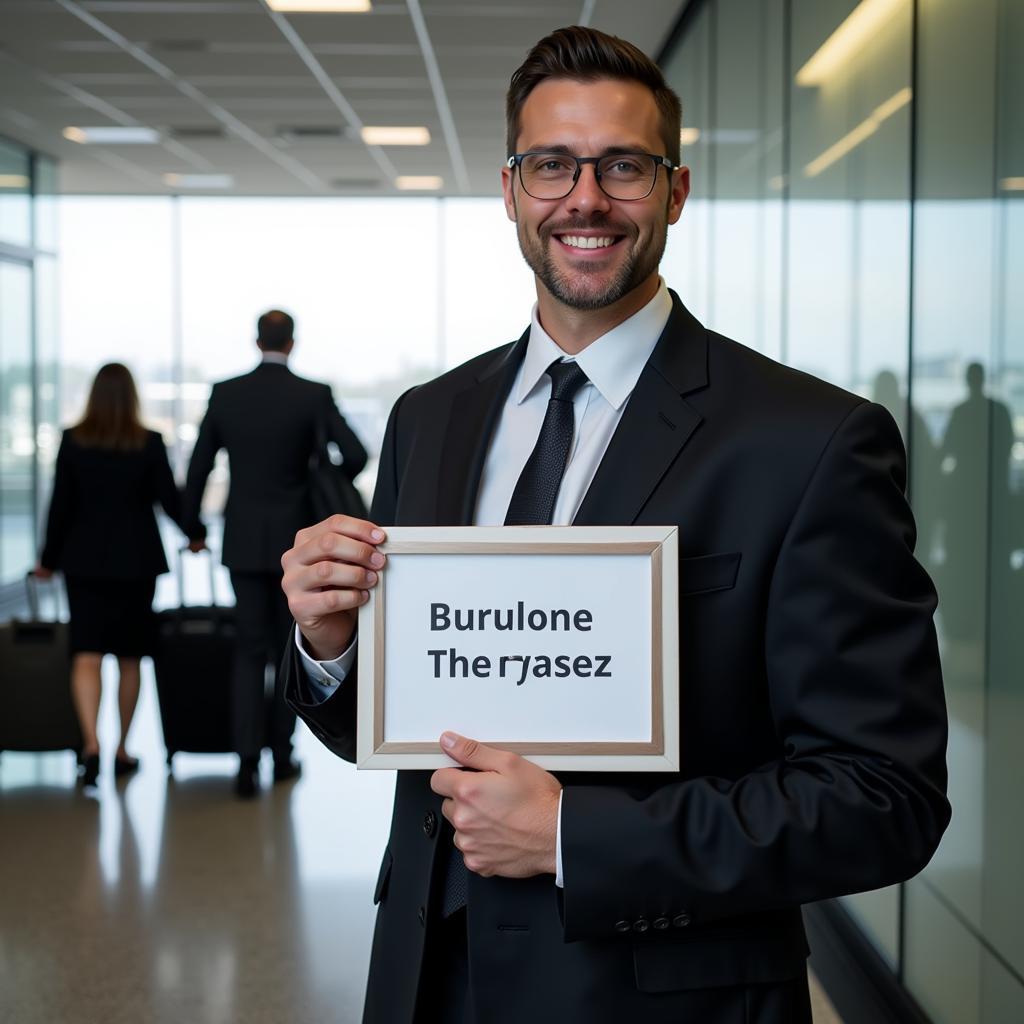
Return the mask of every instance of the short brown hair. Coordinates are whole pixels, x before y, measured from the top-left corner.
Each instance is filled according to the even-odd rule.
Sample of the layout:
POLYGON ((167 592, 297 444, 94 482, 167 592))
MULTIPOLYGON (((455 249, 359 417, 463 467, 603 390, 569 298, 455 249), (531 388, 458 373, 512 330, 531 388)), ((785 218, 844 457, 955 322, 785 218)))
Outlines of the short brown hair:
POLYGON ((523 63, 512 75, 506 98, 506 144, 508 157, 515 153, 521 110, 532 89, 547 79, 560 78, 586 82, 608 79, 636 81, 651 90, 661 115, 661 131, 667 157, 676 165, 680 162, 681 103, 678 96, 667 84, 659 67, 636 46, 620 38, 587 27, 573 26, 560 29, 541 40, 531 49, 523 63))

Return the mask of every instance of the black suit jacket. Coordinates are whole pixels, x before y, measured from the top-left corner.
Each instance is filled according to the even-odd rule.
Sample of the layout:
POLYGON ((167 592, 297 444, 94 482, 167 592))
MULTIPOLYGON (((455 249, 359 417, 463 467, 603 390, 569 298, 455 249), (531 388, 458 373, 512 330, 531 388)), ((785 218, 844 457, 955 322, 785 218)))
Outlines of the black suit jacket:
MULTIPOLYGON (((676 775, 562 774, 563 892, 548 875, 520 881, 469 875, 468 921, 473 998, 481 1022, 759 1020, 784 1024, 785 1017, 742 1016, 723 988, 802 978, 806 951, 800 904, 895 882, 917 873, 931 856, 950 817, 945 792, 946 717, 932 615, 937 601, 928 577, 913 557, 914 525, 904 496, 905 460, 897 428, 883 409, 705 330, 675 298, 671 317, 635 388, 575 523, 677 525, 680 532, 681 771, 676 775)), ((403 396, 392 412, 381 459, 372 517, 384 525, 469 524, 489 440, 526 345, 518 344, 488 353, 403 396)), ((419 966, 435 919, 417 920, 445 866, 446 846, 426 825, 441 809, 426 772, 398 772, 393 824, 375 895, 380 904, 367 994, 366 1021, 406 1024, 412 1017, 419 966)), ((356 685, 353 677, 320 706, 310 701, 295 651, 288 654, 289 699, 322 741, 347 760, 354 756, 356 685)))
POLYGON ((142 579, 156 576, 168 570, 154 511, 154 502, 159 502, 170 517, 181 525, 179 495, 160 434, 147 430, 144 446, 134 451, 82 446, 75 441, 73 431, 63 433, 57 459, 41 564, 49 569, 60 569, 67 574, 103 579, 142 579))
POLYGON ((314 447, 318 421, 325 424, 327 439, 338 445, 346 474, 353 480, 366 464, 368 454, 335 405, 329 385, 299 378, 283 364, 264 362, 247 375, 214 384, 189 465, 183 509, 191 537, 204 535, 199 519, 202 494, 219 448, 227 449, 230 471, 230 489, 224 512, 223 564, 232 570, 281 572, 280 558, 293 543, 296 532, 309 524, 312 515, 308 488, 309 460, 314 447))

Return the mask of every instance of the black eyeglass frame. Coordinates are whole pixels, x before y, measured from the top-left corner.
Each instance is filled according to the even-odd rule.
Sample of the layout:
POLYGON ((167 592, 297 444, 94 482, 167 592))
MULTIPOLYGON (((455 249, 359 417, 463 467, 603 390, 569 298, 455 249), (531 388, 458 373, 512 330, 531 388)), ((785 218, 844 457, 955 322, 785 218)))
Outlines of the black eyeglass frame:
POLYGON ((639 151, 606 154, 602 156, 579 157, 571 154, 548 150, 534 150, 510 155, 505 162, 510 171, 519 168, 521 185, 528 196, 543 201, 557 201, 570 195, 579 180, 584 164, 593 164, 596 182, 605 195, 617 202, 643 201, 652 194, 657 183, 657 169, 664 166, 670 175, 682 165, 674 165, 669 158, 639 151), (645 195, 623 200, 608 193, 601 181, 602 173, 599 169, 600 162, 618 157, 646 157, 654 162, 655 170, 649 191, 645 195), (521 163, 526 157, 550 155, 574 160, 576 165, 571 184, 568 190, 560 196, 552 197, 535 197, 524 184, 521 163))

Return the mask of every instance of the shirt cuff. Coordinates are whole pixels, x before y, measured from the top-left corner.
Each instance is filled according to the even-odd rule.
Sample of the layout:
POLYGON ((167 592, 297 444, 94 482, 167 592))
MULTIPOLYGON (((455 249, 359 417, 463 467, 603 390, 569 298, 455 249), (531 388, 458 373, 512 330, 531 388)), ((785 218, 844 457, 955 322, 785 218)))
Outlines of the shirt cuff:
POLYGON ((316 661, 305 649, 301 632, 296 624, 294 635, 295 642, 300 654, 301 662, 314 694, 324 700, 328 699, 345 679, 352 668, 356 656, 357 637, 354 637, 347 649, 335 659, 327 661, 316 661))
POLYGON ((561 831, 562 801, 564 794, 564 788, 560 793, 559 799, 558 812, 556 831, 556 870, 555 883, 557 887, 564 888, 562 856, 561 831))

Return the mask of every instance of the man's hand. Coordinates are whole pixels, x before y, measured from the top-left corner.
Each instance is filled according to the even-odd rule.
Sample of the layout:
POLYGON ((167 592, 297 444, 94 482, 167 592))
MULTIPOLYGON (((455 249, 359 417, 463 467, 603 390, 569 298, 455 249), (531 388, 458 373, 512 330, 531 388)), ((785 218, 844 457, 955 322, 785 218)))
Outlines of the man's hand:
POLYGON ((193 553, 199 553, 208 549, 204 539, 193 539, 189 541, 187 546, 189 551, 193 553))
POLYGON ((33 570, 32 574, 40 579, 47 580, 51 579, 53 575, 53 570, 43 566, 41 564, 37 564, 33 570))
POLYGON ((462 852, 467 869, 486 877, 495 875, 516 878, 556 872, 557 820, 561 785, 553 775, 515 754, 446 732, 441 737, 441 749, 460 764, 476 771, 465 771, 461 768, 442 768, 433 774, 430 788, 443 797, 442 812, 455 829, 454 844, 462 852))
POLYGON ((368 600, 370 588, 375 585, 386 558, 375 547, 386 539, 384 532, 373 523, 339 514, 298 533, 293 547, 286 552, 281 560, 284 571, 282 586, 288 600, 289 608, 307 642, 307 648, 316 660, 333 660, 348 647, 356 627, 358 608, 368 600))

